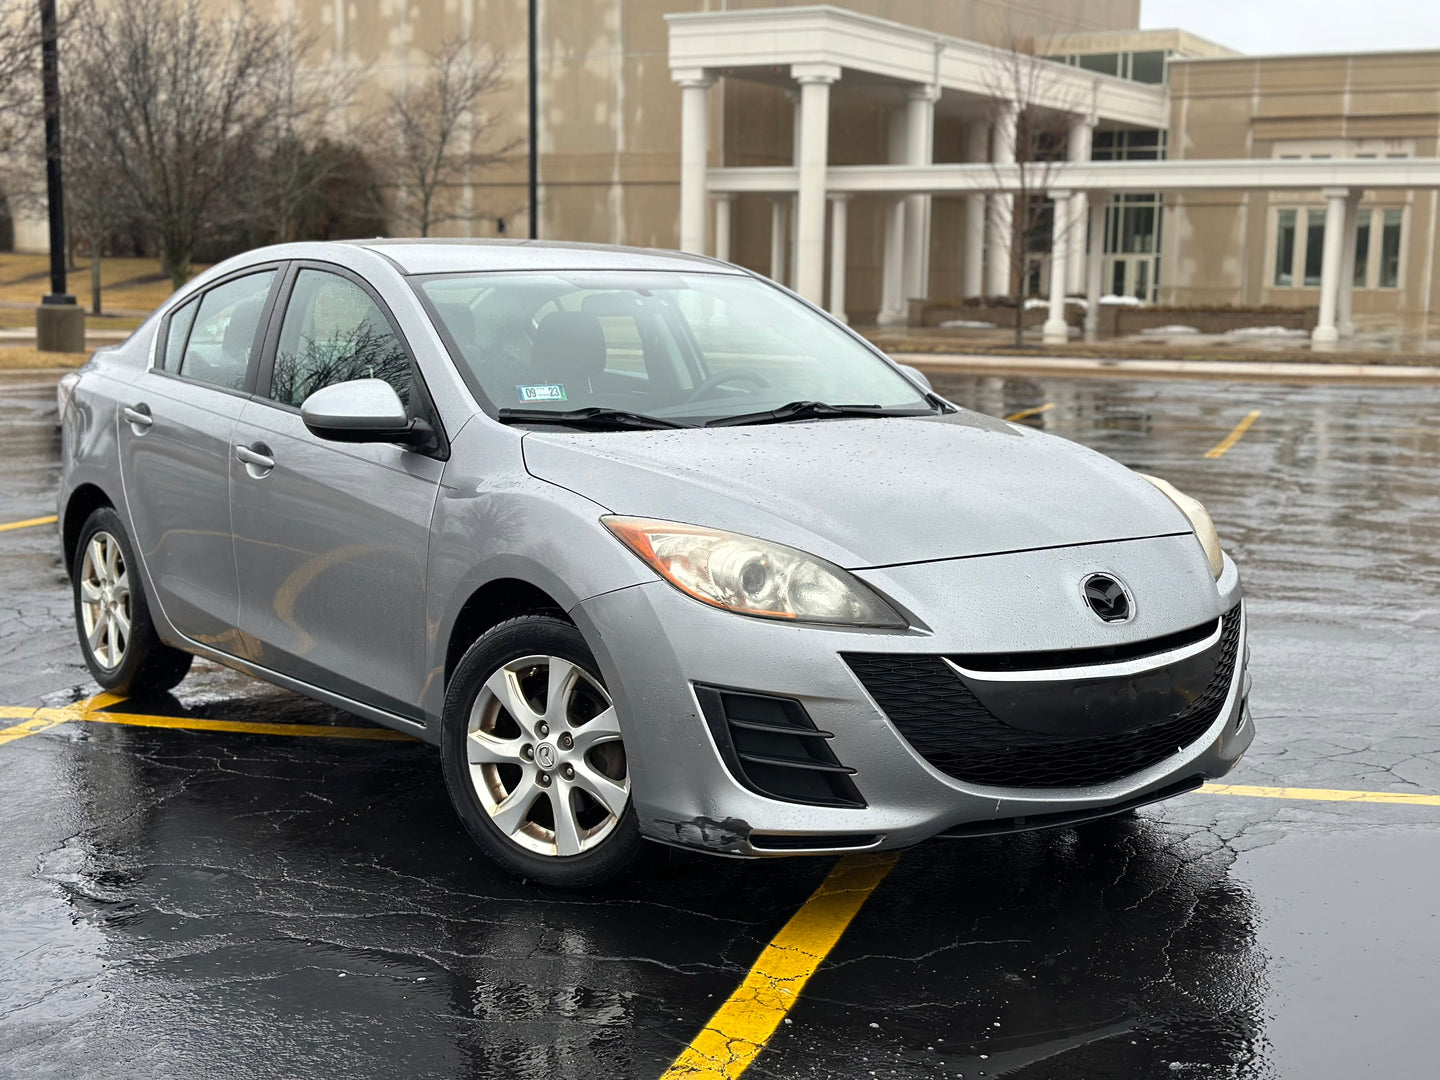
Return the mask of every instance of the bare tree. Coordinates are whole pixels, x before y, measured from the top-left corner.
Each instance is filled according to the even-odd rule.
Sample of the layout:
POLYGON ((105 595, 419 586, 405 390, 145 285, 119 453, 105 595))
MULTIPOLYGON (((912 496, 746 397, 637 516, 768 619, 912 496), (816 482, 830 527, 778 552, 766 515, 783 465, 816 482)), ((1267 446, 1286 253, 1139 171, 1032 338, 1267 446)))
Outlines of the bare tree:
POLYGON ((269 121, 258 130, 253 149, 257 159, 244 189, 236 192, 257 232, 268 242, 288 242, 300 239, 323 191, 353 170, 353 158, 334 152, 334 145, 326 140, 338 109, 351 99, 367 72, 363 68, 327 66, 312 62, 314 42, 292 23, 282 26, 270 76, 261 87, 262 107, 269 121))
POLYGON ((1023 343, 1024 284, 1032 255, 1050 252, 1053 242, 1064 243, 1073 230, 1086 227, 1086 223, 1069 220, 1068 207, 1048 199, 1048 192, 1056 186, 1066 165, 1066 149, 1073 115, 1085 109, 1075 92, 1067 90, 1069 70, 1044 56, 1043 44, 1034 36, 1010 32, 986 77, 997 144, 1013 130, 1014 171, 1018 183, 1014 194, 989 199, 993 227, 1009 235, 1008 295, 1016 305, 1015 345, 1023 343), (1064 215, 1057 231, 1054 227, 1054 214, 1064 215))
MULTIPOLYGON (((39 71, 41 33, 38 6, 33 0, 0 0, 0 153, 8 154, 24 143, 43 117, 39 71)), ((74 19, 74 10, 68 9, 61 15, 62 26, 74 19)))
POLYGON ((439 223, 487 215, 476 210, 455 205, 454 190, 473 180, 475 173, 497 163, 521 144, 519 138, 489 146, 502 120, 496 109, 485 109, 486 101, 504 87, 502 54, 479 55, 472 44, 452 41, 432 56, 423 78, 391 93, 384 120, 388 182, 396 191, 394 213, 406 227, 425 237, 439 223))
POLYGON ((202 0, 111 0, 86 19, 77 92, 102 103, 109 121, 97 135, 96 152, 139 223, 151 235, 177 288, 188 278, 195 244, 214 220, 226 192, 256 160, 256 149, 271 119, 271 89, 285 66, 280 25, 260 19, 243 0, 224 18, 210 17, 202 0))
POLYGON ((129 192, 114 183, 107 153, 109 117, 105 102, 77 90, 75 76, 63 71, 66 77, 62 86, 62 137, 65 186, 66 238, 73 254, 77 241, 83 240, 90 252, 91 314, 102 314, 102 255, 113 231, 133 214, 133 202, 129 192))

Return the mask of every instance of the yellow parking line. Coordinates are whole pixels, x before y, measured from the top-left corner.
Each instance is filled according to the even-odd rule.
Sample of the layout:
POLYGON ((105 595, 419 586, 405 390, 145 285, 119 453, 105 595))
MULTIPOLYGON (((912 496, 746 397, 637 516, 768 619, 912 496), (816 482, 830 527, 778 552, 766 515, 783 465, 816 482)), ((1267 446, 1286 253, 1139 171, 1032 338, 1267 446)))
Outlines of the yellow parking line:
POLYGON ((1259 409, 1250 411, 1235 427, 1226 438, 1206 452, 1205 458, 1210 459, 1218 458, 1234 446, 1262 414, 1259 409))
POLYGON ((0 524, 0 532, 9 531, 33 527, 57 524, 58 516, 52 516, 29 519, 4 524, 0 524))
POLYGON ((20 724, 0 730, 0 745, 46 730, 57 725, 77 721, 170 729, 319 738, 336 738, 378 741, 418 741, 414 736, 388 728, 307 724, 225 721, 188 717, 175 717, 99 711, 125 700, 109 693, 99 695, 76 705, 60 708, 24 708, 0 707, 0 720, 22 720, 20 724))
POLYGON ((1016 412, 1003 418, 1008 421, 1016 421, 1046 412, 1054 408, 1054 402, 1016 412))
POLYGON ((57 725, 82 719, 91 711, 107 707, 124 699, 107 692, 103 692, 84 701, 62 708, 28 708, 0 707, 0 720, 11 720, 18 719, 23 722, 0 730, 0 745, 42 732, 57 725))
POLYGON ((1254 786, 1219 784, 1206 784, 1199 791, 1208 794, 1295 800, 1377 803, 1440 806, 1440 796, 1405 792, 1374 792, 1370 791, 1254 786))
POLYGON ((853 855, 842 858, 820 886, 766 947, 741 984, 667 1070, 661 1080, 730 1080, 741 1075, 756 1058, 795 1003, 803 986, 841 937, 856 913, 897 861, 895 854, 853 855))
MULTIPOLYGON (((6 728, 0 729, 0 746, 27 736, 39 733, 57 725, 75 720, 78 717, 67 710, 42 710, 46 715, 33 715, 19 724, 6 728)), ((8 720, 15 717, 0 717, 8 720)), ((32 710, 33 713, 41 710, 32 710)))
POLYGON ((230 721, 120 713, 91 713, 83 717, 84 721, 132 726, 203 731, 320 738, 335 738, 383 741, 417 741, 414 736, 387 728, 230 721))

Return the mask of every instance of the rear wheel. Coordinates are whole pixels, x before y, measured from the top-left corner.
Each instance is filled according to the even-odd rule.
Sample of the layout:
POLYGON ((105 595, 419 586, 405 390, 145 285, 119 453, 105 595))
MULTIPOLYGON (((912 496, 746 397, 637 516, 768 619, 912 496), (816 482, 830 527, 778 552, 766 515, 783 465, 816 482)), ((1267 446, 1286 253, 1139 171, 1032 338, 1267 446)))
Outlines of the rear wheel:
POLYGON ((130 696, 164 693, 178 684, 190 670, 192 656, 163 644, 154 629, 129 542, 120 518, 113 509, 105 507, 94 511, 81 529, 72 577, 76 625, 85 660, 94 679, 106 690, 130 696))
POLYGON ((623 739, 615 710, 585 640, 573 625, 549 615, 529 615, 510 620, 486 632, 464 655, 450 683, 442 723, 442 760, 449 793, 468 832, 493 860, 513 875, 555 886, 579 888, 603 884, 626 873, 644 850, 630 796, 630 781, 623 739))

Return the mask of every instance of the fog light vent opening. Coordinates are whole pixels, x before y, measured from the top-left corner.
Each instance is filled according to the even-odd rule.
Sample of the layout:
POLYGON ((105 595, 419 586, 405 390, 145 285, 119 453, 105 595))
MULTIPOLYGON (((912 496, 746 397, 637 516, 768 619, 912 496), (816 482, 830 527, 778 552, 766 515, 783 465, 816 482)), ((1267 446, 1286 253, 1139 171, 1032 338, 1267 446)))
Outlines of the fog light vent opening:
POLYGON ((792 699, 696 685, 696 696, 723 760, 733 777, 746 789, 776 800, 820 806, 861 808, 867 805, 850 778, 854 771, 840 763, 828 744, 832 734, 818 730, 800 703, 792 699))

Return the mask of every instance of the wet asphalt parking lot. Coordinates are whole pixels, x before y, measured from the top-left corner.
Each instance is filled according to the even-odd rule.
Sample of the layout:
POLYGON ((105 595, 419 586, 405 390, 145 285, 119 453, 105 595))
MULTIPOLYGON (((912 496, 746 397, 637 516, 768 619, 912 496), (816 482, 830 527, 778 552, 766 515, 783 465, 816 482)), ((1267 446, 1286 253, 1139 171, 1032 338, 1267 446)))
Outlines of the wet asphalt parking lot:
MULTIPOLYGON (((836 944, 811 896, 837 860, 723 861, 662 850, 633 882, 587 896, 512 883, 475 854, 449 808, 434 751, 203 662, 167 701, 76 704, 96 693, 80 659, 53 526, 0 530, 0 740, 40 707, 51 720, 0 744, 0 1075, 22 1077, 660 1077, 686 1074, 686 1048, 752 971, 784 960, 804 906, 822 961, 762 1052, 746 1057, 749 1077, 1267 1078, 1431 1077, 1440 1073, 1434 1039, 1440 992, 1440 388, 935 376, 937 390, 965 405, 1039 425, 1162 476, 1207 504, 1248 583, 1256 743, 1222 792, 1204 790, 1101 827, 925 845, 882 865, 857 866, 866 887, 830 893, 859 911, 836 944)), ((58 456, 52 376, 0 375, 0 524, 52 515, 58 456)), ((737 1041, 759 1005, 742 1000, 728 1011, 737 1041)))

